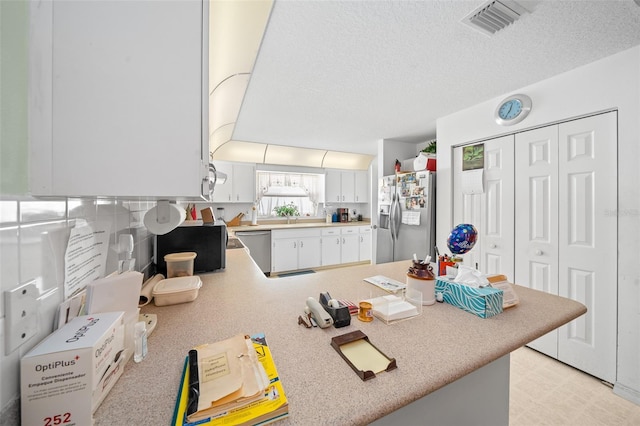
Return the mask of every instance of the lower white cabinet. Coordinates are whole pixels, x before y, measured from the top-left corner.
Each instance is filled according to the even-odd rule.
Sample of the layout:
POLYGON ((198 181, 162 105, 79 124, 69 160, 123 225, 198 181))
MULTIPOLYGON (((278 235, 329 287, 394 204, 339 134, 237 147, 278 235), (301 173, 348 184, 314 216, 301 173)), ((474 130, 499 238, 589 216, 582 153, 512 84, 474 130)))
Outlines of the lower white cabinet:
POLYGON ((305 269, 321 266, 321 237, 320 228, 314 228, 310 229, 302 229, 272 230, 271 236, 272 240, 272 265, 271 272, 278 272, 305 269))
POLYGON ((355 226, 348 227, 341 227, 341 263, 350 263, 359 261, 359 228, 355 226))
POLYGON ((341 241, 340 228, 328 228, 322 229, 321 248, 321 265, 326 266, 337 265, 341 263, 341 241))
POLYGON ((371 226, 337 226, 331 227, 277 230, 271 230, 272 246, 272 265, 271 272, 275 273, 279 272, 313 268, 320 266, 330 266, 371 260, 371 226))
POLYGON ((371 261, 371 226, 360 226, 359 229, 359 261, 371 261))

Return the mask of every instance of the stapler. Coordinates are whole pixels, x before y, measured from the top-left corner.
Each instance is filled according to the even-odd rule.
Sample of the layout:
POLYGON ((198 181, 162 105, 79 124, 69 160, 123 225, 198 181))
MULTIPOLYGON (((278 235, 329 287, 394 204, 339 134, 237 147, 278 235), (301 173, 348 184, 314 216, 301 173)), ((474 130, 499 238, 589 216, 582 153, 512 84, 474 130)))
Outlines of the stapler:
POLYGON ((325 293, 321 293, 319 299, 321 304, 325 311, 329 313, 329 314, 333 320, 333 325, 337 328, 339 328, 350 325, 351 315, 348 306, 335 299, 332 298, 328 292, 323 292, 325 293))
POLYGON ((312 317, 320 328, 327 328, 333 324, 333 319, 327 312, 320 303, 313 298, 314 297, 309 297, 306 302, 307 307, 306 308, 312 317))

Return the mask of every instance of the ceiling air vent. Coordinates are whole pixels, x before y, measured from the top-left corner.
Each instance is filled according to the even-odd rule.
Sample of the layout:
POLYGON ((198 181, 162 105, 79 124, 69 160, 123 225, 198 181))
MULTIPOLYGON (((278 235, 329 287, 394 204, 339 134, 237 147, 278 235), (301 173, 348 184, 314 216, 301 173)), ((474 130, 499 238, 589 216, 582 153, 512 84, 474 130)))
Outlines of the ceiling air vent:
MULTIPOLYGON (((530 10, 512 0, 492 0, 476 9, 464 18, 461 22, 470 27, 485 34, 490 36, 512 24, 525 14, 530 13, 530 10)), ((538 3, 529 1, 528 3, 538 3)), ((533 10, 530 6, 529 9, 533 10)))

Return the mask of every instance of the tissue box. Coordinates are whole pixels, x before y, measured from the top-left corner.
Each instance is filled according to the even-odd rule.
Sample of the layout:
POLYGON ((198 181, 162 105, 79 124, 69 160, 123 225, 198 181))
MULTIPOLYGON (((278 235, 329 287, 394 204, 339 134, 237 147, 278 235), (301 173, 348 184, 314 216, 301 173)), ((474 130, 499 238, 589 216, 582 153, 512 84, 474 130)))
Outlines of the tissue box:
POLYGON ((64 424, 89 425, 93 423, 92 415, 122 373, 127 358, 124 352, 124 333, 123 312, 110 312, 77 317, 47 337, 21 359, 21 408, 22 424, 27 425, 54 424, 64 424))
POLYGON ((435 289, 436 294, 442 293, 444 301, 482 318, 487 318, 503 312, 503 290, 487 287, 481 288, 477 288, 462 284, 456 283, 443 277, 437 277, 435 289))

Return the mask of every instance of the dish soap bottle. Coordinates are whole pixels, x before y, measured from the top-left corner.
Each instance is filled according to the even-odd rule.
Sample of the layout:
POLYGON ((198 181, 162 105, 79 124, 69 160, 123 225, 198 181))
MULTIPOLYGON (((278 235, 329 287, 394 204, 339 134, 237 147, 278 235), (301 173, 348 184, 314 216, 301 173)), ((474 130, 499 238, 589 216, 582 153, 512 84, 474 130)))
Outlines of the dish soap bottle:
POLYGON ((146 324, 144 321, 140 321, 135 324, 134 334, 135 346, 134 361, 137 363, 141 362, 146 357, 147 353, 147 339, 146 324))

